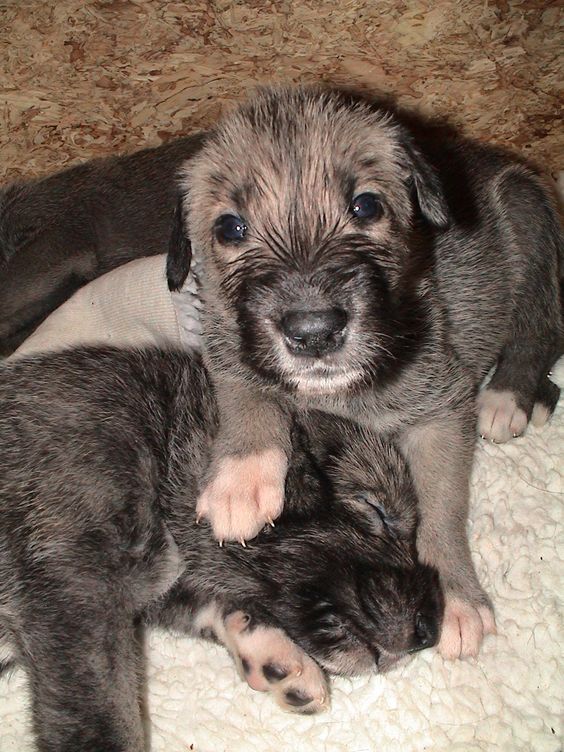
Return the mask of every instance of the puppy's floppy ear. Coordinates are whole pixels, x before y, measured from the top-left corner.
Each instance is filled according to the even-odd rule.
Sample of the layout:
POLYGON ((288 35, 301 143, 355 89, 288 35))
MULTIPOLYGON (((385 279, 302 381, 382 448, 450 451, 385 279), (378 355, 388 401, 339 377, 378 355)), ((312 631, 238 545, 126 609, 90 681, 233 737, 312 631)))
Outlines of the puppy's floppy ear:
POLYGON ((168 287, 170 291, 178 291, 184 283, 188 275, 190 268, 192 256, 192 251, 191 244, 187 236, 184 221, 183 196, 179 195, 173 218, 173 224, 169 243, 166 267, 168 287))
POLYGON ((401 133, 401 143, 405 150, 408 160, 408 165, 411 173, 419 207, 423 216, 430 224, 439 229, 446 229, 450 223, 450 214, 443 188, 439 176, 415 143, 411 135, 406 130, 401 133))

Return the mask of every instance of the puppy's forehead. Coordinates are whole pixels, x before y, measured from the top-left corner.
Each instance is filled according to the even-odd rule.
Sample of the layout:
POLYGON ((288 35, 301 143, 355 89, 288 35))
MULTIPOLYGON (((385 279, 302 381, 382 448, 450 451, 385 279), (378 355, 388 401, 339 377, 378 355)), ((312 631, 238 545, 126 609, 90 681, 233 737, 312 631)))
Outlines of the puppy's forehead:
POLYGON ((242 106, 219 126, 204 149, 194 173, 194 179, 201 191, 207 188, 216 200, 230 203, 241 209, 274 194, 281 203, 287 197, 294 201, 298 198, 306 202, 333 195, 343 196, 371 181, 396 182, 401 178, 401 154, 394 128, 386 114, 372 109, 364 103, 348 103, 335 94, 297 90, 267 93, 242 106))

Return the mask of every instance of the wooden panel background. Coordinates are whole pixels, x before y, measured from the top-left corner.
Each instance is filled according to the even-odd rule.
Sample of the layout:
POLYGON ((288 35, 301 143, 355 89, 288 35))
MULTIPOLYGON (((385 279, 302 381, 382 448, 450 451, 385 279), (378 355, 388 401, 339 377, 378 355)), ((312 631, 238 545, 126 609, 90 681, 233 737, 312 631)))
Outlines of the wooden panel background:
POLYGON ((271 0, 166 2, 161 0, 58 0, 54 2, 14 0, 0 3, 0 180, 38 175, 92 157, 154 144, 212 123, 223 110, 262 82, 326 81, 395 93, 400 102, 449 118, 474 136, 513 147, 552 172, 564 167, 562 124, 562 4, 537 0, 416 0, 410 3, 399 0, 271 0))

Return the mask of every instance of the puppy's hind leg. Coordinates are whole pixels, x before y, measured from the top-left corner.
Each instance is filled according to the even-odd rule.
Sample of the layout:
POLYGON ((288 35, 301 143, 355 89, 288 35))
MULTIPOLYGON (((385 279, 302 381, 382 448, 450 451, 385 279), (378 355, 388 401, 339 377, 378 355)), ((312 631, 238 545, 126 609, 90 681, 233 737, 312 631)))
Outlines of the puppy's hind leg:
POLYGON ((29 677, 32 696, 32 713, 34 730, 39 752, 145 752, 146 748, 140 710, 141 691, 140 686, 141 656, 131 614, 116 612, 109 602, 98 608, 49 597, 40 604, 36 603, 24 625, 20 651, 29 677))
POLYGON ((492 379, 478 396, 478 432, 482 437, 497 442, 504 442, 523 433, 534 412, 534 424, 542 424, 550 417, 558 400, 559 390, 548 378, 550 368, 564 350, 563 326, 559 287, 559 257, 564 257, 564 243, 556 212, 540 181, 526 169, 514 166, 502 176, 493 192, 498 209, 502 240, 511 254, 517 272, 513 299, 508 301, 513 313, 510 332, 499 358, 492 379))
POLYGON ((233 657, 240 675, 252 689, 270 693, 283 710, 305 714, 314 714, 329 708, 329 690, 325 674, 315 661, 311 658, 279 628, 258 623, 248 614, 242 611, 232 611, 226 615, 217 602, 210 602, 195 616, 193 627, 195 633, 205 637, 212 636, 224 645, 233 657))

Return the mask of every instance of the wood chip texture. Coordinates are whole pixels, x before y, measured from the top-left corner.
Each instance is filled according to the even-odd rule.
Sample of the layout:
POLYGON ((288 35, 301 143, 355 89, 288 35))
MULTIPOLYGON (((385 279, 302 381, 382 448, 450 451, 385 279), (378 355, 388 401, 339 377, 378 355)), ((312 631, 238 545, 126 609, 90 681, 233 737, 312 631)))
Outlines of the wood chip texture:
POLYGON ((561 26, 564 15, 560 3, 540 0, 366 0, 272 0, 167 2, 160 0, 60 0, 50 2, 12 0, 0 3, 0 181, 38 176, 95 157, 156 144, 206 126, 259 85, 271 82, 326 82, 395 95, 400 103, 450 120, 472 136, 516 149, 553 174, 563 167, 561 26))

